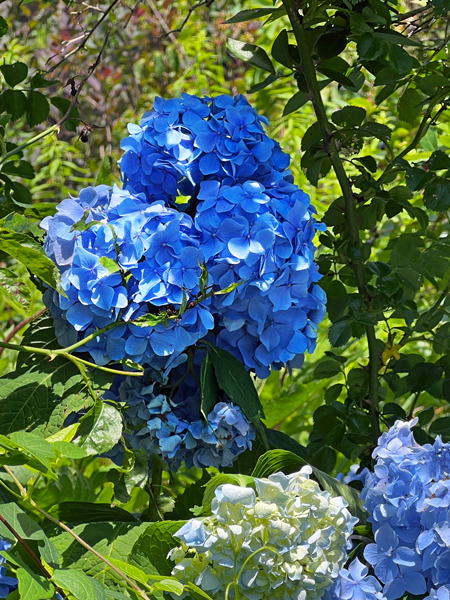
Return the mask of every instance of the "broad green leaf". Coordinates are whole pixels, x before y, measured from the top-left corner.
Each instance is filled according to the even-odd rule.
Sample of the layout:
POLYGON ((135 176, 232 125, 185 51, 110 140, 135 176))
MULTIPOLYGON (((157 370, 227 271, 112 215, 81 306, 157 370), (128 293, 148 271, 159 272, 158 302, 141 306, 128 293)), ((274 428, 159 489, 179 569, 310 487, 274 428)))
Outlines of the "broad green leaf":
POLYGON ((9 65, 5 64, 0 65, 0 70, 6 82, 10 87, 14 87, 26 79, 28 73, 28 69, 27 65, 21 62, 16 62, 9 65))
POLYGON ((333 360, 325 360, 319 363, 315 369, 314 374, 315 379, 325 379, 333 377, 341 373, 341 367, 339 363, 333 360))
POLYGON ((239 23, 256 19, 270 15, 278 9, 272 8, 254 8, 250 9, 241 11, 232 17, 226 20, 223 24, 228 24, 239 23))
POLYGON ((421 92, 414 88, 410 87, 401 94, 398 104, 398 110, 399 118, 405 122, 412 123, 416 120, 420 113, 421 109, 422 96, 421 92))
POLYGON ((334 322, 329 330, 328 335, 329 340, 332 346, 337 347, 343 346, 347 343, 351 336, 352 332, 350 324, 350 320, 346 317, 342 317, 334 322))
MULTIPOLYGON (((26 430, 40 428, 39 433, 44 433, 44 437, 53 433, 48 425, 50 420, 62 401, 67 400, 73 395, 80 405, 85 401, 87 391, 83 380, 77 368, 73 364, 62 358, 57 358, 50 363, 46 362, 38 363, 30 368, 24 367, 6 375, 0 380, 0 430, 7 435, 15 431, 26 430)), ((62 427, 63 419, 60 423, 62 427)))
POLYGON ((275 81, 276 81, 278 77, 277 76, 273 74, 269 74, 263 81, 259 83, 252 86, 247 92, 248 94, 252 94, 262 90, 264 89, 270 85, 275 81))
POLYGON ((288 101, 285 106, 283 112, 283 116, 286 116, 294 112, 306 104, 310 99, 309 95, 301 91, 296 92, 288 101))
POLYGON ((0 17, 0 36, 2 36, 6 34, 9 26, 7 21, 2 17, 0 17))
POLYGON ((0 110, 8 112, 11 116, 12 120, 14 121, 18 119, 24 115, 26 111, 27 100, 25 94, 21 91, 17 90, 7 89, 0 94, 0 110))
POLYGON ((287 68, 291 68, 293 62, 291 56, 289 52, 289 46, 288 33, 286 29, 283 29, 279 34, 275 40, 272 46, 271 53, 273 58, 278 62, 287 68))
POLYGON ((21 600, 44 600, 55 597, 55 588, 48 580, 43 577, 30 572, 26 569, 21 567, 17 570, 16 574, 18 581, 18 587, 21 600))
POLYGON ((410 37, 407 37, 396 31, 392 29, 379 29, 374 32, 374 36, 381 38, 393 44, 397 44, 402 46, 408 46, 423 47, 423 44, 410 37))
POLYGON ((95 404, 86 415, 80 419, 80 427, 77 433, 77 443, 85 450, 88 455, 96 455, 104 453, 114 447, 121 437, 123 427, 122 418, 120 412, 112 406, 98 399, 95 404))
POLYGON ((5 162, 2 166, 2 172, 6 173, 10 175, 15 175, 24 178, 28 179, 32 179, 36 176, 33 168, 31 164, 27 161, 21 160, 10 160, 12 161, 5 162))
POLYGON ((69 592, 78 600, 106 600, 106 596, 103 588, 94 585, 92 579, 82 572, 71 569, 57 569, 52 576, 52 581, 61 588, 69 592))
POLYGON ((450 417, 440 417, 434 421, 431 425, 429 429, 430 434, 443 436, 447 441, 450 437, 450 417))
POLYGON ((260 68, 273 74, 275 74, 275 70, 272 63, 265 50, 253 44, 248 43, 228 38, 227 43, 227 47, 231 54, 232 54, 237 58, 246 62, 248 62, 254 66, 260 68))
POLYGON ((396 70, 399 74, 403 74, 407 73, 411 70, 412 66, 412 60, 410 56, 402 47, 395 44, 391 44, 389 54, 389 62, 393 69, 396 70))
POLYGON ((59 275, 54 263, 44 254, 42 248, 28 235, 6 232, 0 234, 0 249, 26 266, 32 273, 36 275, 46 283, 55 289, 58 285, 59 275))
MULTIPOLYGON (((86 453, 84 449, 79 447, 75 444, 65 441, 55 441, 52 445, 57 452, 63 457, 68 458, 79 459, 85 457, 86 453)), ((75 426, 69 426, 75 434, 80 424, 76 423, 74 431, 72 428, 75 426)))
POLYGON ((222 349, 208 345, 208 350, 210 354, 215 373, 219 387, 229 396, 232 401, 241 407, 247 418, 253 422, 264 417, 263 409, 251 377, 241 362, 230 354, 222 349))
POLYGON ((11 302, 13 306, 18 305, 23 311, 28 311, 31 294, 30 290, 24 281, 9 269, 5 268, 0 268, 0 293, 6 298, 7 302, 11 302))
POLYGON ((156 568, 160 575, 166 576, 170 576, 173 568, 173 562, 167 559, 168 551, 181 544, 172 536, 184 525, 185 521, 164 521, 151 524, 134 545, 131 555, 133 557, 137 556, 140 562, 143 556, 148 562, 156 568))
POLYGON ((332 114, 331 118, 334 124, 343 127, 356 127, 362 124, 366 116, 366 112, 363 108, 355 106, 347 106, 337 111, 332 114))
POLYGON ((11 440, 22 447, 25 451, 42 463, 47 469, 51 470, 51 461, 54 461, 56 457, 54 451, 52 444, 51 444, 44 439, 31 432, 21 431, 15 431, 10 436, 11 440))
POLYGON ((94 522, 135 523, 139 521, 134 515, 119 507, 115 506, 110 506, 109 504, 74 501, 67 501, 58 505, 57 512, 61 521, 68 523, 89 523, 94 522))
POLYGON ((203 416, 206 418, 217 403, 218 399, 218 387, 213 365, 209 352, 206 355, 202 362, 200 375, 201 395, 201 407, 203 416))
POLYGON ((49 114, 50 107, 48 101, 44 95, 39 92, 33 91, 29 91, 27 98, 27 122, 30 127, 34 127, 39 124, 46 120, 49 114))
POLYGON ((297 471, 306 464, 304 460, 294 453, 284 450, 270 450, 259 458, 251 475, 256 478, 265 478, 274 473, 280 472, 281 471, 286 474, 289 474, 297 471))
POLYGON ((160 581, 158 581, 152 584, 153 589, 154 589, 170 593, 179 596, 183 594, 184 589, 184 585, 174 578, 167 578, 160 581))
POLYGON ((35 222, 23 215, 16 212, 8 214, 5 218, 0 221, 0 226, 9 231, 19 233, 23 233, 30 232, 34 237, 38 238, 43 237, 44 232, 35 222))
POLYGON ((347 39, 345 35, 334 32, 328 32, 321 36, 318 41, 316 47, 318 53, 321 59, 327 59, 332 58, 339 55, 346 47, 347 43, 347 39))

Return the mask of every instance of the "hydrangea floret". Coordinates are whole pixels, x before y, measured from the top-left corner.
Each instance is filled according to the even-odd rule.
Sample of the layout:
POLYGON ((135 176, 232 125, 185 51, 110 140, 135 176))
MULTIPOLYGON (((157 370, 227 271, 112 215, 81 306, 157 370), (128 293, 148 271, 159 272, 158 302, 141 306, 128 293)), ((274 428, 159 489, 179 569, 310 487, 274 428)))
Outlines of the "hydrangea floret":
POLYGON ((191 519, 175 535, 183 544, 170 552, 169 556, 175 563, 172 574, 184 583, 192 581, 216 600, 240 596, 250 600, 280 599, 305 600, 322 598, 337 577, 346 560, 350 534, 357 520, 347 511, 347 502, 341 497, 333 497, 327 492, 321 491, 318 484, 309 477, 312 471, 308 465, 297 473, 287 476, 282 473, 273 474, 266 479, 254 479, 254 488, 225 484, 217 487, 211 507, 212 515, 201 519, 191 519))

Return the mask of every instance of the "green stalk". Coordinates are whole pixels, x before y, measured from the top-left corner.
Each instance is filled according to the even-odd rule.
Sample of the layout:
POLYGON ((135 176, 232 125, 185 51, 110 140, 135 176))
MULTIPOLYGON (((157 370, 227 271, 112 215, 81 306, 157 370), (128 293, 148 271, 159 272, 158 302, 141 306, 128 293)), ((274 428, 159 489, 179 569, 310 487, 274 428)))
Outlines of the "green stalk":
MULTIPOLYGON (((352 193, 351 185, 341 161, 336 143, 331 133, 325 107, 322 99, 310 48, 299 12, 299 6, 295 0, 282 0, 293 29, 300 55, 302 68, 325 145, 329 154, 330 160, 340 185, 343 196, 350 243, 350 249, 356 250, 361 248, 356 212, 356 203, 352 193)), ((369 359, 370 399, 370 411, 373 441, 376 442, 380 434, 378 416, 378 385, 379 355, 376 341, 375 328, 366 324, 365 329, 368 343, 369 359)), ((359 293, 368 301, 369 301, 362 260, 351 259, 351 265, 354 271, 359 293)))

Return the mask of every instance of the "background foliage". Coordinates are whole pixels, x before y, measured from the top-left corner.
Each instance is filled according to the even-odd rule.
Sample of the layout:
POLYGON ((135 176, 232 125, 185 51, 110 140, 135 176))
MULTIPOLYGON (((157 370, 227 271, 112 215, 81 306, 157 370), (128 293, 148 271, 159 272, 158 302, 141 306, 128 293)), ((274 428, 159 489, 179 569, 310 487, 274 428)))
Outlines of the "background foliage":
MULTIPOLYGON (((121 183, 117 162, 127 123, 136 123, 158 96, 248 93, 253 106, 271 120, 270 133, 291 156, 295 182, 309 193, 328 230, 318 238, 321 284, 328 297, 328 318, 320 328, 318 349, 300 371, 273 373, 267 381, 256 381, 272 446, 293 451, 268 466, 256 460, 265 450, 261 441, 238 460, 229 474, 192 470, 165 474, 157 488, 148 481, 144 457, 130 455, 122 470, 97 455, 109 450, 121 435, 120 412, 92 399, 88 384, 98 397, 110 384, 107 376, 97 371, 92 383, 63 355, 50 362, 46 356, 0 348, 0 454, 4 470, 0 475, 0 519, 12 525, 23 541, 8 556, 20 582, 16 596, 31 600, 54 597, 48 578, 69 598, 146 597, 140 586, 159 599, 165 589, 178 593, 165 558, 174 532, 196 504, 207 508, 216 485, 243 476, 297 468, 305 460, 314 466, 322 486, 338 486, 333 478, 355 462, 366 467, 379 433, 398 418, 420 417, 414 436, 422 444, 438 433, 450 440, 450 362, 449 327, 450 258, 448 210, 450 206, 449 33, 446 0, 413 3, 382 0, 347 0, 305 3, 303 21, 296 20, 290 0, 276 6, 262 0, 257 10, 245 3, 216 0, 171 3, 159 0, 100 2, 66 1, 0 3, 0 28, 2 51, 0 107, 1 146, 0 197, 0 335, 3 342, 52 349, 58 348, 41 300, 42 282, 57 285, 52 264, 42 253, 39 223, 62 200, 88 184, 121 183), (71 428, 62 429, 68 413, 92 409, 75 445, 71 428)), ((5 524, 0 526, 0 537, 17 542, 5 524)), ((192 587, 193 598, 205 597, 192 587)))

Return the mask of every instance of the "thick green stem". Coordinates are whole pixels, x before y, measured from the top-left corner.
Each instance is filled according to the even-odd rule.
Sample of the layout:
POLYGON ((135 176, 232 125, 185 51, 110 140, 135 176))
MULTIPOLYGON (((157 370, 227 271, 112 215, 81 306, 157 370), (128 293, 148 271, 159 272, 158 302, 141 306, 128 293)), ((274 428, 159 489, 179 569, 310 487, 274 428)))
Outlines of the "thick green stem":
MULTIPOLYGON (((361 255, 361 246, 356 211, 356 203, 352 193, 351 183, 348 178, 341 160, 336 143, 331 133, 325 107, 321 96, 314 63, 311 54, 311 49, 304 29, 296 0, 282 0, 293 29, 301 59, 301 65, 325 145, 329 154, 330 160, 340 185, 344 201, 346 219, 349 236, 350 256, 361 255)), ((368 343, 369 357, 370 392, 370 409, 372 429, 372 434, 374 442, 378 439, 379 433, 378 408, 378 372, 380 363, 374 326, 366 325, 365 329, 368 343)), ((351 265, 354 271, 359 293, 368 301, 369 300, 364 272, 364 266, 362 260, 358 258, 351 258, 351 265)))

